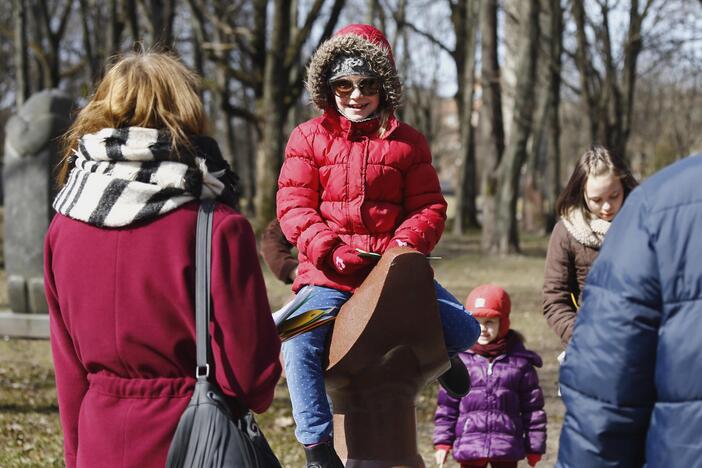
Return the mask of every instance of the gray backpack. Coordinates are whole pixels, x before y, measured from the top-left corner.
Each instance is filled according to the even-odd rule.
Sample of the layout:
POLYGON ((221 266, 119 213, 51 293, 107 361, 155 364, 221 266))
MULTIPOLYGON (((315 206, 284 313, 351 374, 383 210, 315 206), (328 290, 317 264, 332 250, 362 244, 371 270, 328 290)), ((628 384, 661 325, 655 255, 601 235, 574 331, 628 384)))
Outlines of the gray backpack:
POLYGON ((208 362, 210 339, 209 331, 210 303, 210 281, 212 218, 215 204, 213 200, 203 200, 200 206, 197 221, 196 254, 196 338, 197 354, 196 383, 193 395, 177 426, 168 454, 166 468, 280 468, 281 466, 255 421, 251 410, 243 409, 242 416, 233 416, 224 396, 215 382, 209 380, 210 368, 208 362))

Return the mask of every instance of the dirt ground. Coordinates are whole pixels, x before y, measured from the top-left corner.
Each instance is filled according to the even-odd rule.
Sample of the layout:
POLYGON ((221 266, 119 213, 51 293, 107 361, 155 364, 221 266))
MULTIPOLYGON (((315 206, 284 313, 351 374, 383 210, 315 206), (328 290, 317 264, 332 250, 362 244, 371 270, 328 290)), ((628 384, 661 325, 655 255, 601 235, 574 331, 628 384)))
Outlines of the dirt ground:
MULTIPOLYGON (((558 436, 563 419, 564 408, 556 393, 558 367, 556 356, 560 351, 560 345, 556 337, 547 326, 541 312, 541 289, 546 239, 536 237, 523 239, 524 254, 518 256, 490 257, 479 254, 479 235, 475 233, 461 238, 445 235, 435 253, 445 258, 434 263, 436 278, 462 301, 474 286, 486 282, 494 282, 504 287, 511 295, 513 307, 511 319, 512 327, 520 331, 526 338, 528 347, 538 352, 544 360, 544 366, 539 371, 540 381, 545 394, 548 419, 547 453, 540 466, 549 467, 554 465, 558 447, 558 436)), ((63 466, 60 429, 53 380, 53 373, 48 342, 43 340, 21 340, 0 338, 0 466, 6 468, 63 466)), ((277 388, 274 403, 268 412, 258 417, 259 422, 285 467, 304 467, 304 456, 293 436, 294 427, 285 383, 281 382, 277 388)), ((435 382, 423 391, 417 402, 418 437, 421 453, 428 467, 434 466, 431 442, 437 387, 435 382)), ((283 304, 289 293, 288 287, 279 283, 266 271, 271 307, 276 308, 283 304)), ((4 284, 4 271, 0 270, 0 309, 7 302, 4 284)), ((451 463, 444 466, 454 468, 459 465, 451 463)), ((524 461, 520 466, 528 466, 524 461)))

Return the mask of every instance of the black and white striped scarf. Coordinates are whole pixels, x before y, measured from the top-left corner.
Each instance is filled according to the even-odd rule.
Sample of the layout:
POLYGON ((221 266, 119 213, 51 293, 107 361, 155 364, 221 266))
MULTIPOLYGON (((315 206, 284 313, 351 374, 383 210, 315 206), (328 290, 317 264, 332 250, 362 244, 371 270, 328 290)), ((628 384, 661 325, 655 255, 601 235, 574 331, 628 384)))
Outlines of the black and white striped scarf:
POLYGON ((216 142, 211 138, 202 136, 191 139, 192 149, 180 151, 177 159, 173 155, 169 131, 137 127, 115 129, 106 128, 92 134, 83 135, 74 154, 74 164, 67 181, 53 202, 54 209, 63 215, 100 227, 121 227, 162 215, 194 199, 216 199, 236 208, 239 193, 237 177, 222 157, 216 142))

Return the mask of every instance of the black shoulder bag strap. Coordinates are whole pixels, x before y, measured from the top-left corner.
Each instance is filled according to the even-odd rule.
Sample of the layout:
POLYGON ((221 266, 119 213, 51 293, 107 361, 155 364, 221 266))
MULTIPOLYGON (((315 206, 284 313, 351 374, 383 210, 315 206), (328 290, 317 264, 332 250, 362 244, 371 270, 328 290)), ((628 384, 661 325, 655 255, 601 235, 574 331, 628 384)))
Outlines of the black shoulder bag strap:
MULTIPOLYGON (((196 233, 196 292, 195 296, 196 310, 196 359, 197 363, 196 374, 198 383, 203 383, 207 384, 210 373, 210 366, 208 362, 210 355, 210 339, 209 326, 211 307, 211 268, 213 215, 215 204, 215 200, 202 200, 198 214, 196 233)), ((233 465, 228 461, 228 466, 241 466, 263 468, 282 468, 263 434, 256 423, 252 413, 246 410, 242 416, 231 421, 240 431, 231 431, 229 435, 237 433, 239 437, 229 436, 229 442, 235 439, 236 443, 229 443, 224 447, 220 447, 223 460, 237 460, 233 465)), ((218 405, 229 414, 229 410, 224 402, 218 400, 218 405)), ((219 391, 212 391, 207 393, 219 395, 219 391)))
POLYGON ((198 381, 208 380, 210 371, 208 360, 210 353, 210 339, 209 328, 211 301, 210 285, 211 275, 211 261, 213 213, 215 204, 215 200, 202 200, 198 212, 196 234, 196 286, 195 294, 196 316, 196 360, 197 364, 196 375, 198 381))

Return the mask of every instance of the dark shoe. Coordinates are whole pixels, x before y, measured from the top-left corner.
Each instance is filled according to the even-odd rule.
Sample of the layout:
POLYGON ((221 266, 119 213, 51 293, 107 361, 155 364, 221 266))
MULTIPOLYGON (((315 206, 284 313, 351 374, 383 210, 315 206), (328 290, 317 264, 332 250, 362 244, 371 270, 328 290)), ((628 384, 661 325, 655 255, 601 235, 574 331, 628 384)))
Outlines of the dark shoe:
POLYGON ((344 468, 344 465, 333 448, 331 441, 327 443, 322 443, 304 448, 307 461, 307 468, 344 468))
POLYGON ((457 354, 450 359, 451 368, 438 378, 440 385, 445 389, 449 396, 456 398, 460 398, 466 395, 470 390, 471 386, 469 373, 465 366, 465 365, 457 354))

